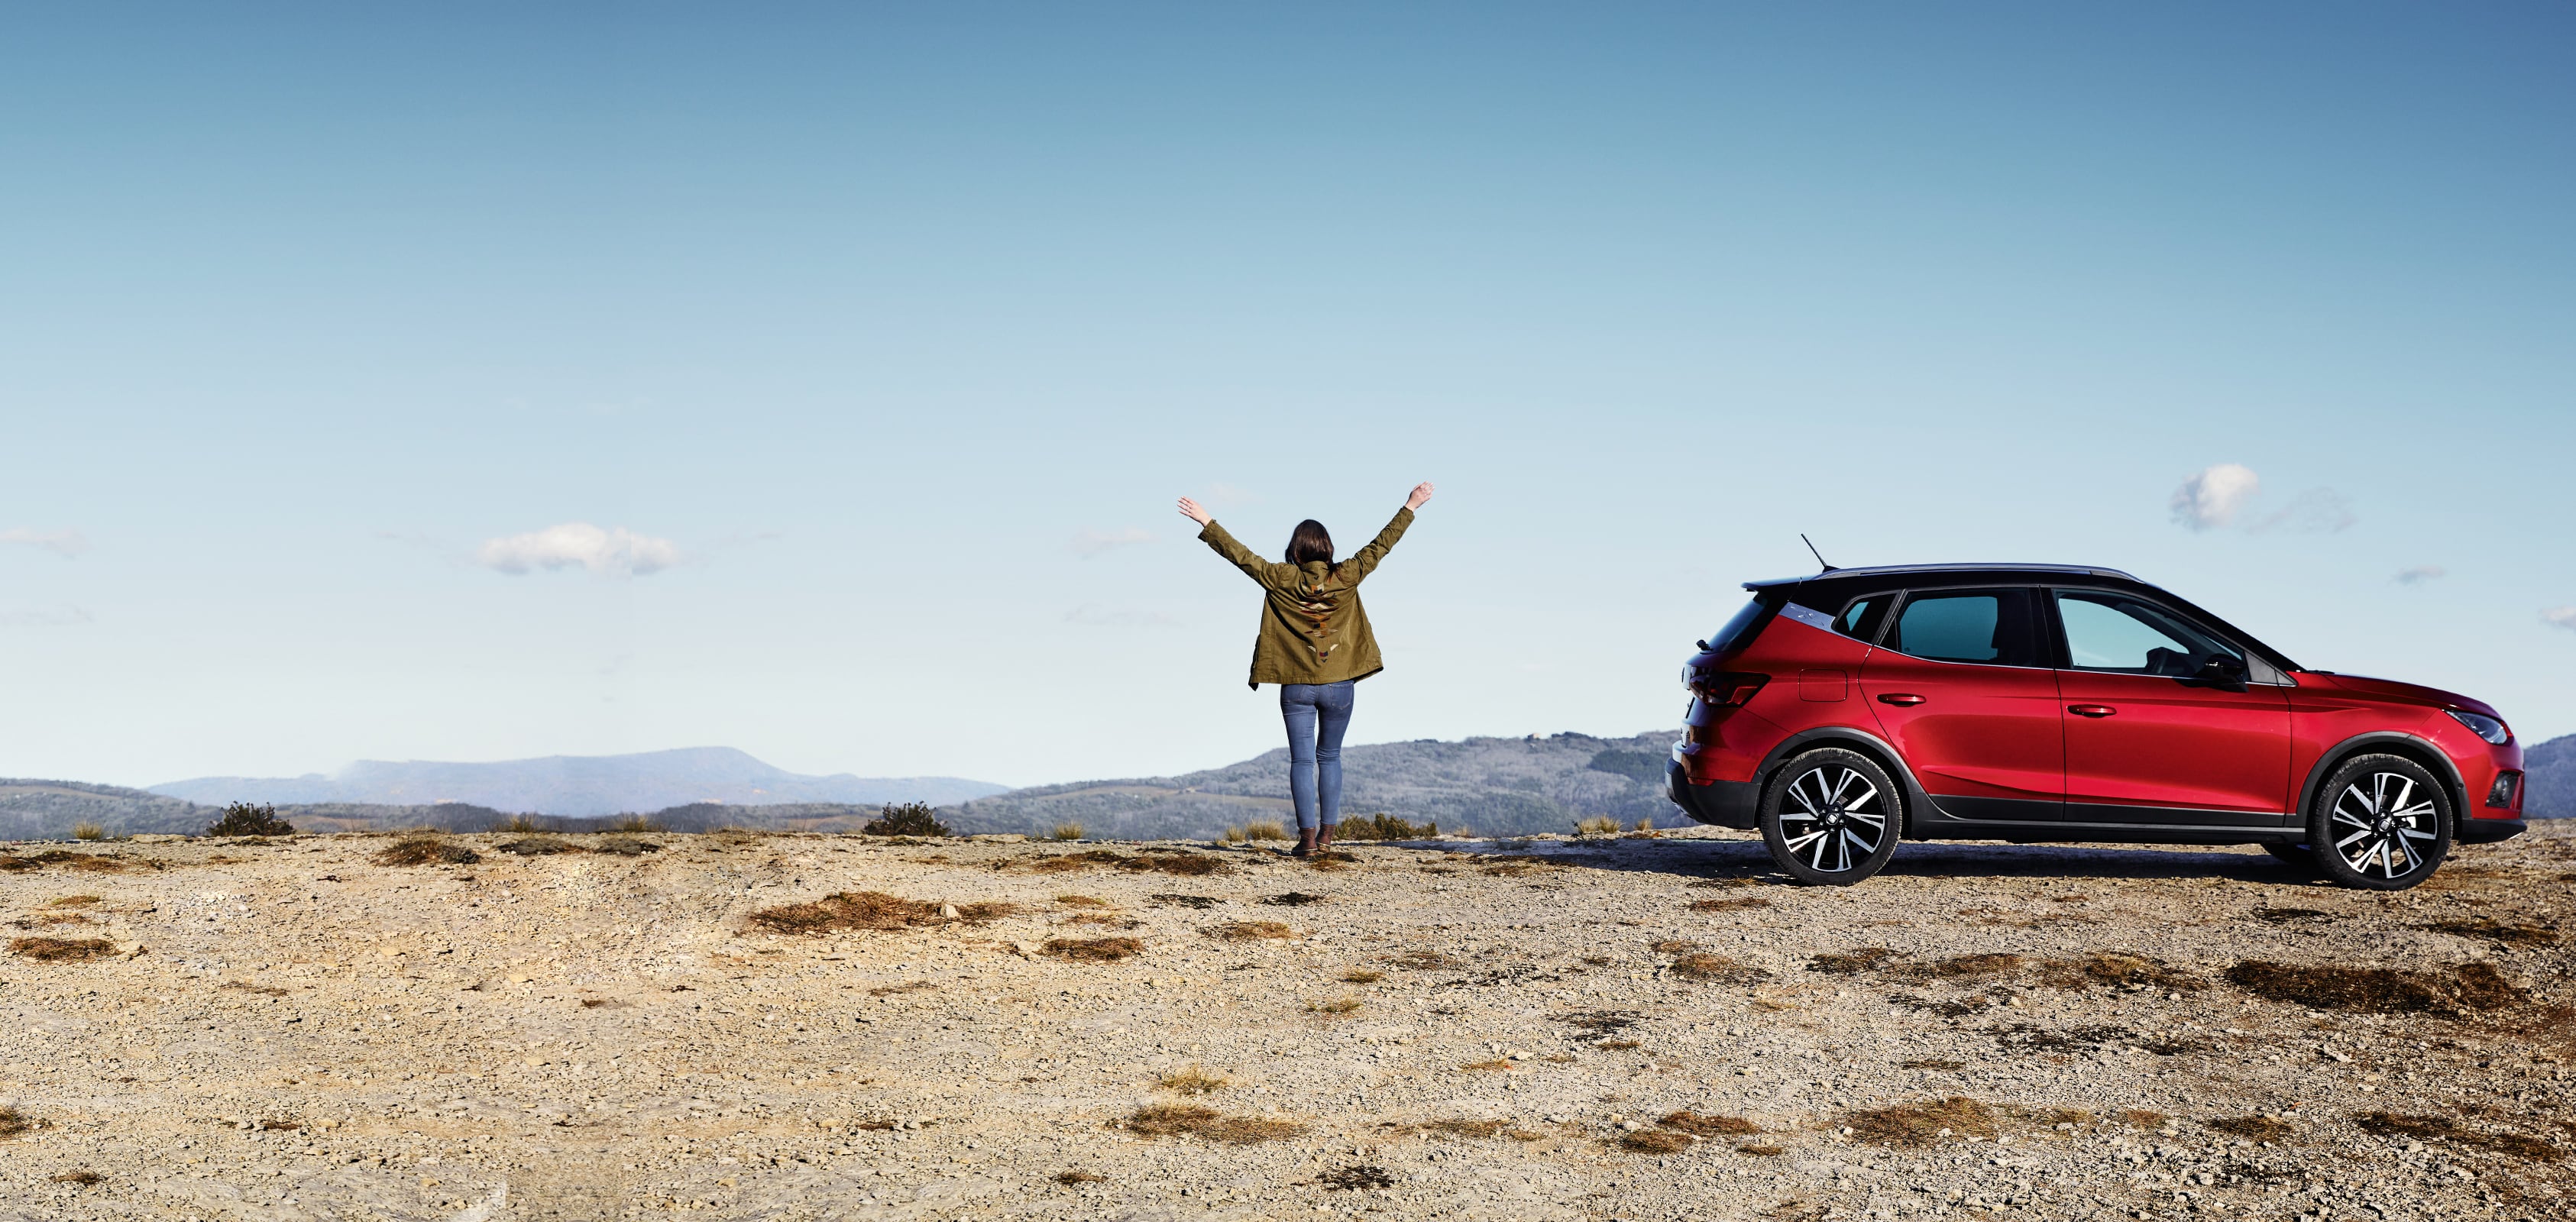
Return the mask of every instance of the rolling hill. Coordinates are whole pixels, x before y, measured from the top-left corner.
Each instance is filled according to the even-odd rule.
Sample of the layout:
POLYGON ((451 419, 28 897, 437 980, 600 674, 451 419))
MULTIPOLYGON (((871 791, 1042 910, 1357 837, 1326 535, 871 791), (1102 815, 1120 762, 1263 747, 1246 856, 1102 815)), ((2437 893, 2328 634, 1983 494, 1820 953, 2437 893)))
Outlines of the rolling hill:
POLYGON ((488 763, 360 761, 336 774, 281 778, 208 777, 151 786, 153 794, 219 806, 234 801, 288 805, 339 804, 410 806, 462 803, 498 810, 583 818, 709 802, 737 806, 804 803, 875 804, 912 801, 949 804, 1006 791, 1003 786, 951 777, 864 778, 852 775, 812 776, 783 771, 734 748, 706 747, 600 757, 557 756, 488 763))

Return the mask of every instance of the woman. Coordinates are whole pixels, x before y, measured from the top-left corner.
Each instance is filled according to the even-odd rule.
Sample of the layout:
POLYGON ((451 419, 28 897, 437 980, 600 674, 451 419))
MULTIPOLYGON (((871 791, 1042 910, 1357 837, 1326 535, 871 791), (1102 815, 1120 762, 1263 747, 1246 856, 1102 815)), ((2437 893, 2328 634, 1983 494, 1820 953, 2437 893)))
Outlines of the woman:
POLYGON ((1340 813, 1340 745, 1352 711, 1354 684, 1384 668, 1356 588, 1410 526, 1416 509, 1431 499, 1433 484, 1418 484, 1391 522, 1352 558, 1336 565, 1331 537, 1319 522, 1305 519, 1292 532, 1284 563, 1268 563, 1235 539, 1193 500, 1181 497, 1178 511, 1203 526, 1199 538, 1263 586, 1266 598, 1250 673, 1251 687, 1267 682, 1281 685, 1281 707, 1290 745, 1290 787, 1299 828, 1298 856, 1309 856, 1331 844, 1340 813))

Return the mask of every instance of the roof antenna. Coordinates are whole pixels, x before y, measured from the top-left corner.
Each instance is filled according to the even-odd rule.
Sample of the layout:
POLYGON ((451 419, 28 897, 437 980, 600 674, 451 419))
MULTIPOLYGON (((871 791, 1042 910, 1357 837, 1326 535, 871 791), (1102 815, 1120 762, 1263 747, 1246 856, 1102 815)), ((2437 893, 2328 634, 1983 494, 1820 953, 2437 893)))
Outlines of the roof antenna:
POLYGON ((1802 542, 1806 544, 1821 566, 1821 571, 1827 573, 1837 571, 1837 568, 1825 560, 1803 532, 1800 535, 1802 542))

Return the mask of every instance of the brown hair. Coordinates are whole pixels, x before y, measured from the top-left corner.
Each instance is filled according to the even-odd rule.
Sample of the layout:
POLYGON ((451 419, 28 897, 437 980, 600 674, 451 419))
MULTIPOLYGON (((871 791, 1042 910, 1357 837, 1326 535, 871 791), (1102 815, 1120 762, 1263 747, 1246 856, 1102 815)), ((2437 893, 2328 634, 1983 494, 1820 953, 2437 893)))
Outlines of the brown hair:
POLYGON ((1333 562, 1334 547, 1326 528, 1317 520, 1307 519, 1299 523, 1293 531, 1285 556, 1288 563, 1301 565, 1309 561, 1321 561, 1329 565, 1333 562))

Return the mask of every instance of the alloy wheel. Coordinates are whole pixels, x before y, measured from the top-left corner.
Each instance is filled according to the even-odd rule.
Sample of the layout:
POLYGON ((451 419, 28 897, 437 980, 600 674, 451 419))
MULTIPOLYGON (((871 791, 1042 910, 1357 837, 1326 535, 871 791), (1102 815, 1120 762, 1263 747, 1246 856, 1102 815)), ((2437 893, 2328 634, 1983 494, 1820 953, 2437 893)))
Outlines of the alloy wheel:
POLYGON ((2430 794, 2420 793, 2415 779, 2396 772, 2374 771, 2352 779, 2335 798, 2328 821, 2333 838, 2332 850, 2350 869, 2366 878, 2375 872, 2391 881, 2421 869, 2438 834, 2439 816, 2430 794))
POLYGON ((1875 855, 1888 832, 1885 805, 1879 786, 1856 769, 1840 764, 1826 764, 1809 770, 1795 778, 1787 788, 1779 819, 1785 849, 1803 863, 1822 873, 1844 873, 1875 855))

